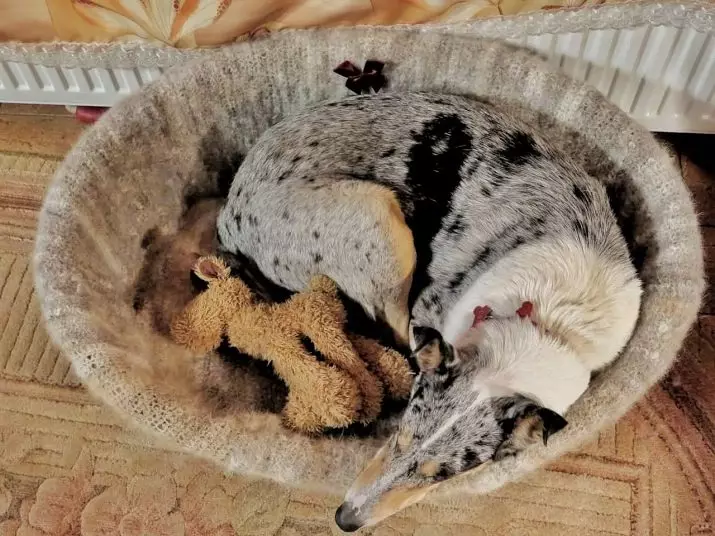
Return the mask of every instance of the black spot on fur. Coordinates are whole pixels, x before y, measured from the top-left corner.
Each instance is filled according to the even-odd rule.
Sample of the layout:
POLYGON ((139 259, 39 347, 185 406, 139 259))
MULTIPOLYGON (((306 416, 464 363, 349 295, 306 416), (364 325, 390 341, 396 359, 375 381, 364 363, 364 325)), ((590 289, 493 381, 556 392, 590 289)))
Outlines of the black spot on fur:
POLYGON ((352 179, 362 181, 375 182, 379 182, 375 174, 374 167, 370 166, 363 171, 355 171, 346 175, 352 179))
POLYGON ((382 153, 381 156, 383 158, 387 158, 395 154, 396 150, 395 148, 391 148, 382 153))
POLYGON ((433 293, 428 297, 423 300, 425 307, 429 310, 435 309, 435 312, 441 312, 442 308, 440 297, 437 293, 433 293))
POLYGON ((482 162, 482 158, 480 157, 478 158, 474 158, 474 159, 469 166, 465 174, 465 178, 470 178, 474 176, 477 172, 482 162))
POLYGON ((572 223, 573 228, 575 232, 587 240, 589 237, 589 232, 587 227, 583 220, 579 219, 575 219, 572 223))
POLYGON ((454 374, 448 373, 444 379, 442 380, 441 387, 444 391, 448 390, 453 384, 456 378, 454 374))
POLYGON ((291 162, 294 164, 295 164, 302 160, 302 156, 298 155, 293 158, 291 162))
POLYGON ((410 466, 408 469, 408 475, 413 475, 416 473, 418 466, 418 464, 415 460, 410 466))
POLYGON ((585 203, 591 203, 591 198, 590 193, 581 188, 578 184, 573 184, 573 191, 574 195, 580 202, 585 203))
POLYGON ((470 449, 466 449, 464 453, 462 458, 463 466, 463 471, 474 467, 478 464, 478 458, 476 452, 470 449))
POLYGON ((274 267, 278 267, 280 263, 280 259, 277 257, 275 257, 273 261, 273 265, 274 267))
POLYGON ((428 102, 438 105, 445 105, 449 104, 447 101, 441 98, 436 98, 432 99, 428 99, 428 102))
POLYGON ((359 242, 355 242, 354 245, 354 249, 359 250, 361 246, 361 243, 359 242))
POLYGON ((492 193, 490 189, 486 186, 482 186, 480 192, 481 190, 481 194, 485 197, 491 197, 492 193))
POLYGON ((456 234, 461 234, 466 227, 464 223, 463 219, 461 215, 457 215, 453 223, 448 227, 447 232, 449 235, 456 234))
POLYGON ((313 256, 313 260, 314 264, 319 264, 323 259, 322 255, 321 255, 318 253, 314 253, 313 256))
POLYGON ((442 481, 454 475, 454 471, 446 464, 442 464, 438 472, 436 473, 435 478, 436 481, 442 481))
POLYGON ((242 218, 241 214, 236 214, 235 218, 236 230, 239 231, 241 230, 242 218))
POLYGON ((247 218, 248 219, 248 223, 249 225, 254 227, 258 225, 258 220, 256 216, 254 215, 249 214, 247 218))
POLYGON ((320 235, 319 231, 315 230, 313 232, 313 236, 315 239, 319 239, 320 237, 320 235))
POLYGON ((492 252, 491 246, 487 246, 479 252, 476 256, 473 262, 472 266, 476 266, 480 265, 485 262, 492 252))
POLYGON ((460 286, 464 280, 467 274, 466 272, 462 271, 463 272, 458 272, 453 279, 449 282, 449 286, 450 290, 454 290, 460 286))
POLYGON ((530 225, 532 228, 537 227, 542 227, 545 225, 546 221, 544 217, 543 216, 539 216, 537 217, 532 217, 530 220, 530 225))
POLYGON ((514 167, 523 165, 532 160, 541 156, 541 152, 536 145, 535 141, 530 134, 520 131, 515 131, 504 136, 504 145, 496 154, 505 170, 512 171, 514 167))
POLYGON ((365 253, 365 258, 368 263, 371 262, 371 255, 369 251, 365 253))
POLYGON ((416 389, 415 390, 413 397, 412 395, 412 400, 420 400, 422 397, 424 393, 424 385, 418 385, 416 389))
POLYGON ((284 211, 282 214, 282 219, 288 221, 290 216, 289 215, 288 211, 284 211))
POLYGON ((278 177, 277 182, 279 183, 283 181, 289 176, 289 172, 284 172, 278 177))
POLYGON ((319 144, 320 143, 316 140, 315 140, 309 143, 310 148, 311 147, 317 147, 319 144))
POLYGON ((456 114, 438 114, 435 118, 425 123, 420 132, 412 134, 414 143, 410 149, 406 163, 407 171, 406 183, 408 188, 413 194, 415 206, 412 214, 406 214, 408 224, 413 232, 417 257, 417 264, 410 293, 410 303, 414 303, 414 299, 432 281, 426 270, 432 261, 432 252, 431 243, 441 226, 445 216, 451 209, 452 197, 461 182, 460 171, 470 152, 473 140, 466 126, 456 114), (437 151, 437 146, 447 145, 444 150, 437 151), (415 213, 419 213, 419 217, 413 217, 415 213))

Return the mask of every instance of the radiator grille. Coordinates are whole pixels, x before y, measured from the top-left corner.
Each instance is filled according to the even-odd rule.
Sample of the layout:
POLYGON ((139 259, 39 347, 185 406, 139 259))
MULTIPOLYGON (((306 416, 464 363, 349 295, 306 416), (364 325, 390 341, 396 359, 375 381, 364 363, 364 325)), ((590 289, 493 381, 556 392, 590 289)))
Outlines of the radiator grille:
MULTIPOLYGON (((715 34, 668 27, 641 26, 636 28, 595 30, 576 33, 539 35, 510 40, 515 43, 528 46, 546 55, 552 63, 568 74, 595 87, 621 108, 650 130, 682 132, 715 132, 715 34)), ((57 68, 6 61, 0 63, 0 101, 12 102, 99 106, 110 106, 120 99, 160 76, 162 70, 155 68, 118 69, 89 68, 57 68)))

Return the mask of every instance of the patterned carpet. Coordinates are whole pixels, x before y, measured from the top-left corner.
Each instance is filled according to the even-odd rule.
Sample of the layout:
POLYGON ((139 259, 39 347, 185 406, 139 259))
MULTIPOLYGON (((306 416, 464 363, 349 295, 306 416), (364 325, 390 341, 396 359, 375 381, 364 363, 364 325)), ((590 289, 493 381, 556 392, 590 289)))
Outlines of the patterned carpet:
MULTIPOLYGON (((29 264, 37 213, 46 186, 62 154, 80 131, 67 118, 44 111, 38 115, 39 127, 26 113, 0 111, 0 199, 0 536, 199 535, 261 535, 304 536, 339 534, 331 519, 340 498, 296 492, 271 483, 230 476, 140 434, 89 397, 75 379, 67 364, 50 343, 40 321, 29 264), (37 136, 26 134, 35 124, 37 136)), ((590 536, 601 535, 714 535, 715 521, 715 317, 703 314, 674 372, 616 425, 603 431, 590 445, 520 482, 486 496, 461 498, 433 506, 417 505, 365 533, 377 536, 488 535, 590 536)), ((691 164, 683 166, 697 199, 712 203, 710 178, 691 164)), ((715 212, 703 207, 706 243, 715 244, 709 216, 715 212)), ((715 313, 710 301, 704 312, 715 313)))

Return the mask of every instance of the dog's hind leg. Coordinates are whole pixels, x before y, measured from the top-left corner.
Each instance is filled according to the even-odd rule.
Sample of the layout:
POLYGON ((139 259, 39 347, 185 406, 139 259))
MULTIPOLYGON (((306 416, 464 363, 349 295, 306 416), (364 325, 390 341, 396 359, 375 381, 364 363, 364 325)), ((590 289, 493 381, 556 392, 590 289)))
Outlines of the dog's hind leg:
POLYGON ((394 270, 392 274, 392 284, 386 291, 382 298, 382 309, 378 313, 392 329, 397 343, 406 346, 408 342, 410 313, 409 308, 409 296, 416 263, 416 253, 411 230, 406 224, 404 216, 395 196, 391 191, 383 188, 381 194, 373 198, 372 202, 378 204, 375 211, 381 216, 382 224, 382 229, 392 254, 394 270))
POLYGON ((251 206, 245 208, 242 218, 246 223, 235 236, 226 230, 226 239, 234 239, 234 249, 241 249, 271 281, 294 291, 305 290, 313 276, 323 274, 334 280, 342 292, 361 305, 368 315, 381 318, 390 326, 397 340, 404 344, 407 340, 409 314, 407 298, 416 261, 416 255, 411 233, 394 192, 385 186, 370 180, 358 180, 346 175, 309 177, 310 185, 293 183, 287 180, 280 184, 262 188, 252 193, 251 206))

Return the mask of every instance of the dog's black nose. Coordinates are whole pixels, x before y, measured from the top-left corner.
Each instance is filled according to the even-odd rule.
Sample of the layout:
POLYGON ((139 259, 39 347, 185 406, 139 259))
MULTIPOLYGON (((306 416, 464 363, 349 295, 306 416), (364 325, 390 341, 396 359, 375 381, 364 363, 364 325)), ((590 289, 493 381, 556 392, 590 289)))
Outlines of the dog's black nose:
POLYGON ((362 524, 358 518, 357 510, 345 502, 336 510, 335 519, 336 523, 341 530, 345 532, 353 532, 361 528, 362 524))

